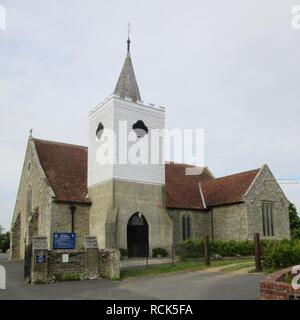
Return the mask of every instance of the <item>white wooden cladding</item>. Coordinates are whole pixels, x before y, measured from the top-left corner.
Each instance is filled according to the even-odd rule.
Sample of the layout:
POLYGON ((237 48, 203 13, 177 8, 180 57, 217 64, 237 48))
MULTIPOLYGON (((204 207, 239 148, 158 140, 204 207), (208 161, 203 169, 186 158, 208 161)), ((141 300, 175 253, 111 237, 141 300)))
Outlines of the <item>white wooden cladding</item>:
MULTIPOLYGON (((113 179, 158 184, 164 184, 165 180, 164 149, 164 138, 162 137, 160 141, 160 147, 152 148, 150 136, 153 129, 164 129, 165 123, 165 113, 163 108, 159 108, 113 97, 112 97, 100 106, 94 112, 90 114, 89 122, 89 139, 88 172, 88 185, 89 187, 102 182, 113 179), (143 139, 148 139, 148 152, 144 158, 146 163, 133 164, 127 161, 126 164, 120 162, 120 154, 131 147, 137 141, 128 141, 129 134, 135 137, 132 131, 132 125, 141 119, 147 127, 149 132, 143 139), (96 138, 96 130, 101 121, 105 129, 109 129, 114 131, 116 138, 114 142, 113 149, 114 164, 101 164, 97 161, 96 154, 99 149, 103 148, 104 144, 96 138), (128 122, 126 128, 127 134, 119 134, 119 124, 124 125, 124 121, 128 122), (159 163, 151 164, 151 158, 160 159, 159 163)), ((124 152, 122 158, 124 162, 124 152)))

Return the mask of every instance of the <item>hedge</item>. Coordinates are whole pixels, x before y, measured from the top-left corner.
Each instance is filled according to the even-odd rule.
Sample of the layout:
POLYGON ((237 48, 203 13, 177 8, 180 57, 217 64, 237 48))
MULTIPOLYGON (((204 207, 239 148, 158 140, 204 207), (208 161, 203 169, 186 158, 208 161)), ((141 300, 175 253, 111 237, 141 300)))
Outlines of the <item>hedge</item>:
POLYGON ((264 269, 279 269, 300 264, 300 239, 294 240, 262 241, 262 261, 264 269))
MULTIPOLYGON (((294 240, 261 240, 262 257, 262 261, 264 269, 278 269, 300 264, 300 239, 294 240)), ((224 241, 214 240, 210 242, 210 248, 211 256, 219 255, 223 257, 248 256, 254 255, 254 246, 253 241, 224 241)), ((204 256, 204 241, 200 240, 186 240, 181 244, 180 255, 184 258, 199 258, 204 256)))
MULTIPOLYGON (((214 240, 210 242, 210 250, 212 256, 218 255, 226 257, 237 256, 237 255, 244 256, 249 256, 253 255, 254 249, 253 242, 248 240, 242 241, 226 241, 214 240)), ((199 258, 204 256, 204 241, 200 240, 187 240, 182 243, 182 250, 181 248, 182 253, 181 255, 186 258, 199 258)))

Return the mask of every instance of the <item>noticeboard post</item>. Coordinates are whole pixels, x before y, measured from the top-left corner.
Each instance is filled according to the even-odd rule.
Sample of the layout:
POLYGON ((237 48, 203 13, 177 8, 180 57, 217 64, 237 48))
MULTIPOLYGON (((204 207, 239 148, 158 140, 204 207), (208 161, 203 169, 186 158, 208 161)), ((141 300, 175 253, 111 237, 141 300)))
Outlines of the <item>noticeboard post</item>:
POLYGON ((76 234, 74 233, 54 233, 53 236, 53 249, 75 249, 76 245, 76 234))

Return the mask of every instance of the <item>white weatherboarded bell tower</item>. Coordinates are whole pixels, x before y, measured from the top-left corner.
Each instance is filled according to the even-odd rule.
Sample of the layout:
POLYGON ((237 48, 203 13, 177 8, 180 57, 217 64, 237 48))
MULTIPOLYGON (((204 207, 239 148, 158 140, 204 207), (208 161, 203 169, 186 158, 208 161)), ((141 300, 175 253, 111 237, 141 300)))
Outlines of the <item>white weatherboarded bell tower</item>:
POLYGON ((172 223, 165 209, 165 197, 164 193, 165 175, 163 130, 165 125, 165 108, 142 102, 135 76, 130 53, 130 39, 127 43, 127 53, 125 61, 113 94, 102 103, 90 112, 89 123, 88 188, 92 204, 90 216, 90 234, 97 236, 100 248, 112 248, 127 249, 129 257, 151 256, 153 248, 160 247, 170 251, 172 244, 172 223))

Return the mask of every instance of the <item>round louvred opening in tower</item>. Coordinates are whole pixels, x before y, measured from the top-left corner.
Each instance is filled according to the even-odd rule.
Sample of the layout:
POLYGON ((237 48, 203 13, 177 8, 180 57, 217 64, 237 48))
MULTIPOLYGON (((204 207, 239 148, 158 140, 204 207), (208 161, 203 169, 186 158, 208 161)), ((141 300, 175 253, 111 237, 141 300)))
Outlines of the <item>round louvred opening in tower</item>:
POLYGON ((103 134, 104 128, 103 124, 101 123, 103 122, 100 122, 97 128, 96 132, 96 136, 97 140, 100 140, 103 134))
POLYGON ((147 133, 148 135, 148 128, 144 123, 142 120, 138 120, 134 125, 133 123, 133 127, 132 127, 138 138, 143 138, 147 133))

